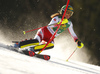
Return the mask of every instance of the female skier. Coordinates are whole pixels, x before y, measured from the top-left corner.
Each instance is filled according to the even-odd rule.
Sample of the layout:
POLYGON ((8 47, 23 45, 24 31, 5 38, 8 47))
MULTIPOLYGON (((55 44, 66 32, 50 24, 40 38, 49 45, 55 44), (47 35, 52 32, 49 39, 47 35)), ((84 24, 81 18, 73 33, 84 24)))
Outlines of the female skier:
MULTIPOLYGON (((34 38, 34 39, 21 42, 17 45, 19 46, 17 47, 24 48, 28 46, 32 46, 31 52, 32 51, 40 51, 46 44, 50 39, 55 32, 62 18, 62 16, 65 10, 66 6, 67 5, 64 5, 59 12, 52 15, 51 16, 52 19, 48 25, 48 26, 40 28, 37 32, 37 33, 34 38)), ((68 28, 69 33, 70 33, 74 40, 77 44, 78 49, 79 48, 82 48, 84 45, 78 38, 73 29, 73 25, 70 19, 69 19, 73 14, 73 10, 72 6, 68 5, 68 7, 64 18, 62 22, 60 27, 55 36, 55 38, 68 28)), ((54 46, 54 40, 52 40, 45 49, 53 48, 54 46)), ((15 46, 16 48, 16 43, 15 46)), ((31 50, 26 50, 29 51, 31 50)))

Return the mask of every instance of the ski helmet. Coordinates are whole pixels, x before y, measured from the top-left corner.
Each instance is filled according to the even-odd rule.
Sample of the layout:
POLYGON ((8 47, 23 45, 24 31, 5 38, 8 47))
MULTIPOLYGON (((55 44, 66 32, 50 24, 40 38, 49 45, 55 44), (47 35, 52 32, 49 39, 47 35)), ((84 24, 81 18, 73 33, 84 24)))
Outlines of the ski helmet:
MULTIPOLYGON (((65 10, 66 6, 65 4, 64 7, 63 5, 60 11, 60 14, 64 15, 63 14, 65 10)), ((71 11, 72 12, 71 17, 73 14, 73 7, 69 5, 68 6, 67 11, 71 11)))

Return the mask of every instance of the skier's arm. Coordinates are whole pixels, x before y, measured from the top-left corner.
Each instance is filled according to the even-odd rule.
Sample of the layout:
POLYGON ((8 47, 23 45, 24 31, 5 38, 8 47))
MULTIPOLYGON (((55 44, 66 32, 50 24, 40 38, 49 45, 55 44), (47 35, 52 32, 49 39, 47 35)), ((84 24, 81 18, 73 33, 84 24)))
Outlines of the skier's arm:
POLYGON ((85 45, 78 39, 78 38, 73 29, 73 25, 71 21, 70 23, 70 27, 68 28, 68 32, 69 31, 71 35, 74 39, 78 46, 76 47, 81 48, 85 45))
POLYGON ((73 25, 72 22, 68 22, 70 25, 68 29, 69 33, 70 33, 74 40, 78 39, 78 38, 73 29, 73 25))
POLYGON ((52 19, 48 25, 48 26, 52 27, 56 27, 55 26, 58 22, 58 20, 59 22, 58 17, 56 17, 52 18, 52 19))

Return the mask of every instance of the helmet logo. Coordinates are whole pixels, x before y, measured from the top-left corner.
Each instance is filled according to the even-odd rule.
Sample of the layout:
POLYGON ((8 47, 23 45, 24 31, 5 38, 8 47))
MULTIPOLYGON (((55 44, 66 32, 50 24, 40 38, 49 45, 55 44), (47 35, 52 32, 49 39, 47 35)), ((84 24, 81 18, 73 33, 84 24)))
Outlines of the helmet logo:
POLYGON ((67 9, 74 10, 72 9, 74 8, 70 7, 67 9))

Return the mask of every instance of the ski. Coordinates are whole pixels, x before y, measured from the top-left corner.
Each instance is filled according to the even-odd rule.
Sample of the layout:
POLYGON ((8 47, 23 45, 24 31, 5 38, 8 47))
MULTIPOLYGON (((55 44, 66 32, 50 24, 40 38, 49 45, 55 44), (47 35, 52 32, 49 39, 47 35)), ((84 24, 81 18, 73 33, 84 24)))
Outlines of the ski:
MULTIPOLYGON (((34 57, 35 57, 45 60, 50 60, 50 56, 49 55, 41 54, 36 54, 36 53, 32 51, 26 52, 18 48, 13 47, 15 46, 10 45, 0 44, 0 47, 2 47, 15 52, 29 56, 34 57)), ((15 42, 17 42, 16 40, 15 42)))
POLYGON ((35 55, 38 59, 39 58, 46 60, 49 60, 50 58, 50 56, 48 55, 37 54, 35 55))
POLYGON ((49 55, 39 54, 34 53, 36 52, 30 51, 23 51, 23 53, 29 56, 34 57, 40 58, 45 60, 49 60, 50 58, 50 56, 49 55))
MULTIPOLYGON (((44 54, 36 54, 35 51, 33 52, 33 51, 28 51, 27 49, 30 48, 29 46, 27 49, 21 50, 18 51, 16 50, 16 48, 12 48, 12 50, 15 49, 14 51, 17 51, 17 52, 33 57, 41 58, 41 59, 48 60, 50 59, 50 56, 49 55, 44 55, 44 54), (21 52, 18 52, 21 51, 21 52)), ((20 45, 19 46, 20 46, 20 48, 22 48, 23 49, 24 45, 26 46, 28 44, 29 45, 29 44, 33 44, 35 42, 35 43, 38 43, 38 41, 37 40, 32 40, 32 39, 31 40, 25 40, 25 41, 20 42, 20 45)), ((12 43, 19 43, 19 41, 12 41, 12 43)), ((31 48, 33 48, 31 47, 31 48)))

